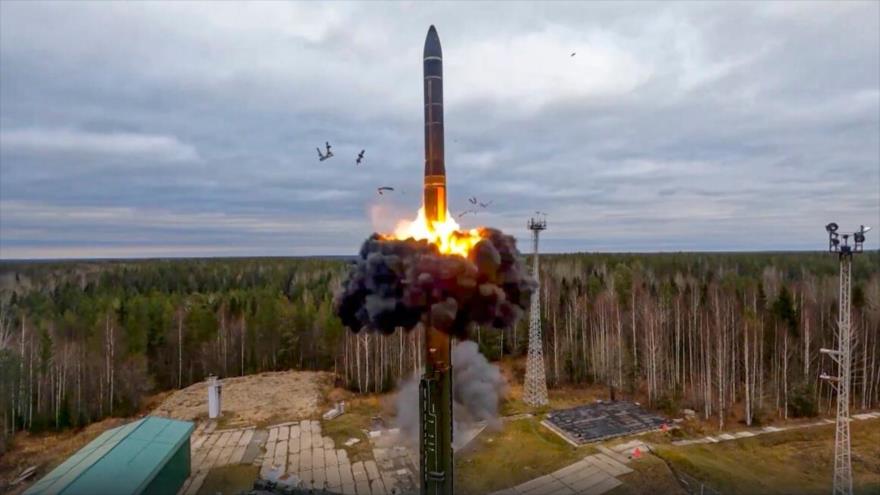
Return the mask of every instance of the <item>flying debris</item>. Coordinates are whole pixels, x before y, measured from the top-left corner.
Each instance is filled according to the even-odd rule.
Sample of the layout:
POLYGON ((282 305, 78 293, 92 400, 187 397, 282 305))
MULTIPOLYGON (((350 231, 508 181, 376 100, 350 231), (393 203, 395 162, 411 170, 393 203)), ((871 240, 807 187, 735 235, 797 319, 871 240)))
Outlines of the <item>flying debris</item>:
POLYGON ((331 150, 331 146, 329 142, 325 142, 326 152, 324 153, 321 152, 320 148, 316 148, 319 156, 319 161, 324 161, 329 158, 334 156, 331 150))
POLYGON ((466 210, 458 214, 458 218, 460 218, 469 213, 475 214, 478 212, 475 210, 466 210))
POLYGON ((383 195, 383 191, 388 191, 393 192, 394 190, 394 188, 392 187, 384 186, 376 188, 379 195, 383 195))
POLYGON ((485 209, 486 208, 492 204, 494 200, 490 200, 488 203, 479 202, 479 206, 485 209))
POLYGON ((357 165, 359 165, 362 161, 364 157, 365 150, 361 150, 357 157, 356 162, 357 165))
POLYGON ((574 57, 576 54, 576 52, 572 52, 570 56, 570 57, 574 57))
POLYGON ((471 204, 476 205, 478 201, 476 197, 472 197, 467 200, 471 203, 471 204))

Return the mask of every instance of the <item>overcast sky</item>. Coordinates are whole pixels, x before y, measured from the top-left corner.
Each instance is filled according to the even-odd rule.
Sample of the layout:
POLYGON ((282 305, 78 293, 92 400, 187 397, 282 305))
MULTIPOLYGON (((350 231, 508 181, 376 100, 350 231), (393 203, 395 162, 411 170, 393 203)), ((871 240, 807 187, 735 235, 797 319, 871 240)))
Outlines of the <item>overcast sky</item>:
MULTIPOLYGON (((356 3, 38 3, 0 2, 0 258, 355 254, 362 239, 375 230, 390 230, 398 219, 413 217, 419 205, 423 164, 422 49, 428 25, 436 24, 443 46, 449 203, 454 215, 468 207, 468 197, 494 202, 480 214, 462 217, 463 226, 491 225, 513 234, 527 250, 525 220, 536 210, 548 212, 545 251, 819 250, 826 244, 823 226, 832 219, 848 230, 880 222, 880 2, 700 4, 582 3, 356 3), (333 143, 335 157, 319 163, 315 146, 333 143), (393 194, 377 196, 378 186, 396 187, 393 194), (365 162, 356 167, 355 155, 366 148, 365 162)), ((869 234, 869 248, 879 247, 880 231, 869 234)))

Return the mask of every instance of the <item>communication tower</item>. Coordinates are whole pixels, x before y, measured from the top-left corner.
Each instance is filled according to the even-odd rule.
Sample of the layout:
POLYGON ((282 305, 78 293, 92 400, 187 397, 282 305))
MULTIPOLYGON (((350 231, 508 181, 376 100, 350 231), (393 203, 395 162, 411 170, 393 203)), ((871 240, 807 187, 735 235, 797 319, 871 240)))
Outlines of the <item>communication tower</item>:
POLYGON ((820 377, 828 381, 837 392, 837 408, 833 484, 833 494, 848 495, 852 493, 852 484, 849 399, 851 386, 851 275, 853 253, 862 253, 865 234, 871 228, 860 225, 860 230, 850 234, 838 234, 838 224, 832 222, 825 226, 829 236, 829 251, 838 254, 840 263, 839 284, 838 349, 820 349, 820 353, 829 355, 838 364, 838 375, 833 377, 824 372, 820 377), (851 236, 854 244, 848 244, 851 236))
POLYGON ((531 406, 547 405, 548 401, 541 327, 540 302, 539 255, 539 233, 546 229, 546 219, 544 214, 537 212, 537 216, 530 219, 527 224, 533 235, 533 275, 538 285, 531 298, 528 352, 523 399, 525 403, 531 406))

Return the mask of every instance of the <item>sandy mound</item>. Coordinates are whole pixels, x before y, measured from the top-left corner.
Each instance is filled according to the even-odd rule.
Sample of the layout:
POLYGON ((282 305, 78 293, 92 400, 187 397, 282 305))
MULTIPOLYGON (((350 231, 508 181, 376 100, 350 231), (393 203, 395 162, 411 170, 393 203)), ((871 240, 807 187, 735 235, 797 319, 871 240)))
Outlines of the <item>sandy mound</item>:
MULTIPOLYGON (((246 425, 263 425, 275 422, 301 419, 318 415, 323 390, 327 390, 332 385, 332 374, 324 372, 297 371, 271 372, 224 379, 222 391, 222 422, 229 426, 246 425)), ((203 419, 207 417, 207 382, 199 382, 172 394, 167 398, 154 410, 152 414, 187 420, 203 419)))

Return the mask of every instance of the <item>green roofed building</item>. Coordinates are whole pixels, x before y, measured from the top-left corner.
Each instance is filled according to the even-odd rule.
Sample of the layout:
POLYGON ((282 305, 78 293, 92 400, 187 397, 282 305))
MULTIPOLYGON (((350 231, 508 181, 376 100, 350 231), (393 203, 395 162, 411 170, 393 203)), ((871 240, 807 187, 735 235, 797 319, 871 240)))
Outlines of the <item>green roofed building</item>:
POLYGON ((153 494, 176 494, 190 473, 190 436, 193 430, 193 423, 149 416, 132 423, 106 431, 49 473, 26 491, 25 495, 47 494, 108 495, 153 494))

